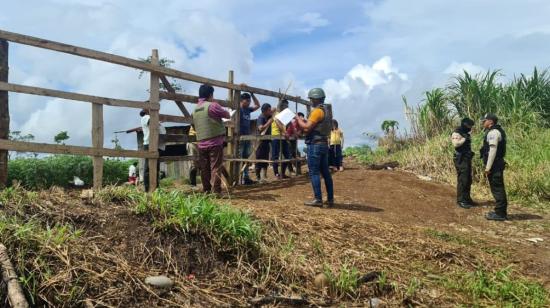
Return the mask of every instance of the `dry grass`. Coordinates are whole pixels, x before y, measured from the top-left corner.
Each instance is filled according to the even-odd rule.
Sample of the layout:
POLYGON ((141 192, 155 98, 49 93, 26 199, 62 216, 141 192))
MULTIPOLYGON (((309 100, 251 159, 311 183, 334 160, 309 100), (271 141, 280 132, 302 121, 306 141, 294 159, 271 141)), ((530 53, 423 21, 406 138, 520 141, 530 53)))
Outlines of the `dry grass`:
POLYGON ((291 218, 281 221, 266 216, 256 218, 262 225, 263 232, 254 249, 240 249, 229 252, 200 230, 185 230, 175 227, 154 231, 150 219, 134 214, 137 197, 127 197, 118 189, 103 192, 94 202, 84 202, 60 189, 34 193, 16 188, 0 196, 5 201, 0 220, 0 240, 6 244, 18 268, 26 290, 36 303, 53 306, 70 307, 87 304, 102 306, 245 306, 251 298, 275 294, 285 297, 300 296, 313 305, 368 305, 369 298, 378 297, 390 305, 447 306, 461 303, 467 306, 501 305, 542 307, 548 295, 540 286, 524 279, 521 274, 521 265, 509 269, 509 257, 504 253, 498 253, 500 248, 477 238, 425 229, 405 229, 383 222, 358 222, 352 226, 343 225, 337 220, 328 219, 317 224, 305 224, 291 218), (169 292, 154 289, 143 283, 146 276, 167 273, 175 282, 175 287, 169 292), (319 273, 327 273, 330 284, 327 289, 317 289, 312 280, 319 273), (120 217, 129 219, 128 226, 138 224, 136 229, 119 230, 122 226, 109 228, 106 224, 118 221, 120 217), (357 278, 374 271, 383 273, 377 280, 362 284, 357 282, 357 278), (526 291, 509 296, 509 289, 526 291), (104 226, 97 222, 99 218, 106 219, 104 226), (464 281, 464 287, 451 283, 464 281), (124 234, 110 237, 117 230, 124 234), (506 269, 506 278, 501 277, 502 269, 506 269), (483 284, 475 284, 483 277, 483 284))

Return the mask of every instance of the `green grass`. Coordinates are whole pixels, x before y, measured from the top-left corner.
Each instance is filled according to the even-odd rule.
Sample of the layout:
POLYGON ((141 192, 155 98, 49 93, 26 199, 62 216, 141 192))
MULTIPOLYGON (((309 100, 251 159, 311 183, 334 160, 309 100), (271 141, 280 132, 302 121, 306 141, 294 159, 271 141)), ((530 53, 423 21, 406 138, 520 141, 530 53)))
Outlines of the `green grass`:
POLYGON ((215 200, 208 196, 202 195, 189 195, 176 191, 167 192, 162 190, 158 190, 149 196, 142 194, 137 199, 135 209, 138 214, 147 214, 151 215, 156 226, 162 229, 176 228, 187 232, 194 231, 205 232, 216 242, 225 247, 248 247, 256 245, 260 238, 261 231, 259 225, 249 214, 226 205, 221 205, 215 200))
MULTIPOLYGON (((78 176, 88 185, 92 185, 93 173, 93 166, 91 157, 70 155, 53 155, 42 158, 17 158, 9 160, 8 165, 8 184, 18 182, 26 188, 31 189, 44 189, 54 186, 67 187, 74 176, 78 176)), ((135 160, 106 159, 104 162, 104 167, 103 184, 108 185, 122 183, 127 181, 129 167, 135 160)))
POLYGON ((487 300, 498 303, 503 307, 547 307, 549 294, 540 283, 528 281, 522 278, 514 277, 510 268, 505 268, 495 272, 480 268, 472 272, 462 273, 459 277, 447 278, 444 282, 444 287, 463 293, 469 297, 472 305, 477 307, 484 306, 487 300))
POLYGON ((346 262, 340 266, 336 272, 331 268, 325 264, 324 273, 327 278, 332 291, 336 294, 340 296, 346 296, 353 297, 356 293, 358 286, 358 281, 360 277, 360 272, 356 267, 346 262))
POLYGON ((450 233, 445 232, 432 229, 427 229, 426 228, 425 233, 430 236, 441 240, 447 242, 453 242, 459 244, 468 246, 471 245, 476 244, 476 242, 470 239, 468 239, 462 236, 450 234, 450 233))
MULTIPOLYGON (((20 282, 24 290, 30 298, 30 302, 33 306, 38 303, 35 297, 43 281, 47 281, 55 272, 54 263, 63 261, 58 259, 56 252, 62 247, 65 247, 81 235, 81 231, 75 229, 71 226, 66 224, 45 225, 41 224, 38 220, 32 219, 25 221, 16 216, 7 216, 0 213, 0 241, 9 248, 11 256, 19 276, 20 282)), ((70 302, 77 298, 76 295, 71 293, 68 297, 64 295, 60 302, 70 302)))

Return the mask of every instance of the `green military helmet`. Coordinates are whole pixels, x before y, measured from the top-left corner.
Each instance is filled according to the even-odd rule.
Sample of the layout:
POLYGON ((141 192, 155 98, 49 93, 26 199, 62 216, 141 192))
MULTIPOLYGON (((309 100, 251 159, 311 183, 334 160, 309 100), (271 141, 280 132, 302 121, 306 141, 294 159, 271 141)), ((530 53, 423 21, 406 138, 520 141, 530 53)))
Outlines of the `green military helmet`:
POLYGON ((326 97, 324 90, 321 88, 312 88, 308 93, 308 98, 313 99, 321 99, 326 97))

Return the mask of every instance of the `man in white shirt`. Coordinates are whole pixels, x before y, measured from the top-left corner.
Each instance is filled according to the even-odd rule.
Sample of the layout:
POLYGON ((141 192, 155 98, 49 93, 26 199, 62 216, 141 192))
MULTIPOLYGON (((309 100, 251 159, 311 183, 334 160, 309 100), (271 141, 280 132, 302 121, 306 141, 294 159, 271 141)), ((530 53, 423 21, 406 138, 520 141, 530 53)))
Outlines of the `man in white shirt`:
POLYGON ((461 125, 455 129, 451 136, 452 143, 455 149, 454 158, 454 162, 457 174, 457 204, 462 208, 468 209, 472 207, 474 203, 471 197, 472 173, 472 163, 473 153, 471 149, 471 138, 470 133, 475 121, 469 118, 465 118, 461 120, 461 125))
MULTIPOLYGON (((141 121, 141 125, 143 133, 143 142, 144 150, 147 151, 149 150, 150 133, 149 122, 150 124, 150 118, 149 111, 145 109, 140 111, 141 121)), ((166 144, 164 140, 164 135, 166 134, 166 130, 163 125, 159 123, 159 135, 158 150, 160 155, 165 150, 166 144)), ((149 170, 148 159, 145 159, 144 173, 143 180, 145 188, 145 191, 149 191, 149 170)), ((157 160, 157 176, 158 178, 158 173, 160 166, 160 162, 161 161, 157 160)))
POLYGON ((136 162, 134 162, 129 168, 129 177, 128 182, 133 185, 137 185, 137 167, 138 163, 136 162))
POLYGON ((506 134, 502 128, 498 123, 498 119, 495 114, 487 113, 482 119, 486 133, 483 142, 483 146, 480 151, 480 155, 483 160, 485 168, 485 173, 489 182, 492 194, 496 202, 495 211, 487 214, 486 219, 491 220, 502 221, 507 219, 507 198, 504 183, 503 175, 506 164, 504 158, 506 154, 506 145, 507 141, 506 134))

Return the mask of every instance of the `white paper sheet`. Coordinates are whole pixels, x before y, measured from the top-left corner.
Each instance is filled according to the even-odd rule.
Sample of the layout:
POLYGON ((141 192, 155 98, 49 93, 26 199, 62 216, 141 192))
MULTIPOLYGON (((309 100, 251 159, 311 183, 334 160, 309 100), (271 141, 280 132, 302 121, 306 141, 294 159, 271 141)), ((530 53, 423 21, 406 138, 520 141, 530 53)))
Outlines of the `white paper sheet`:
POLYGON ((287 125, 295 118, 296 114, 288 108, 287 108, 282 111, 278 113, 275 117, 278 120, 285 126, 287 125))
POLYGON ((233 117, 236 111, 237 110, 231 110, 228 108, 225 109, 228 110, 230 114, 230 118, 228 119, 222 119, 223 122, 227 122, 233 120, 233 117))

